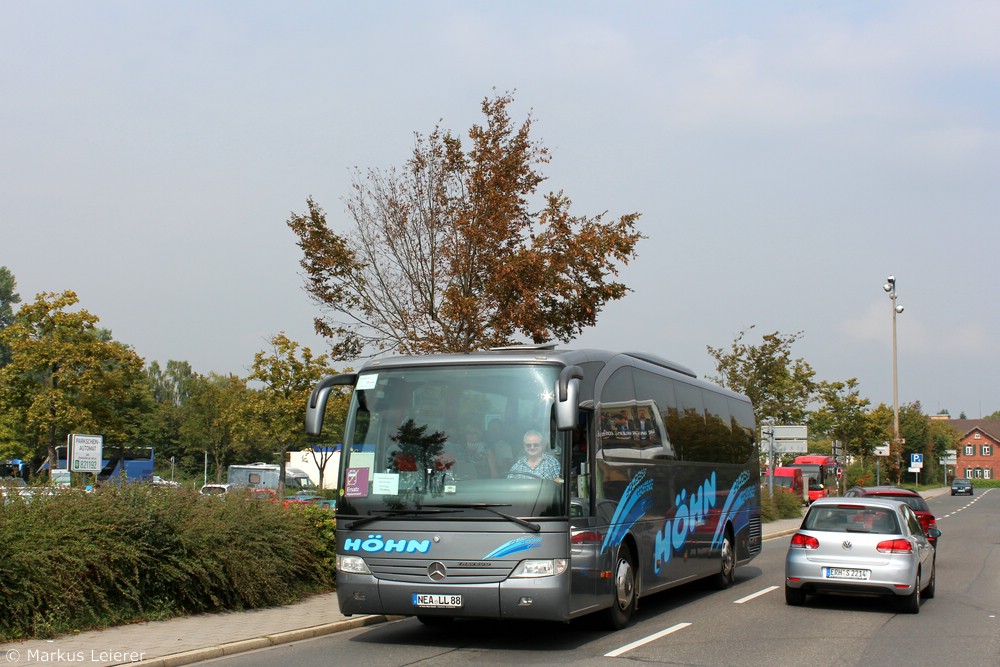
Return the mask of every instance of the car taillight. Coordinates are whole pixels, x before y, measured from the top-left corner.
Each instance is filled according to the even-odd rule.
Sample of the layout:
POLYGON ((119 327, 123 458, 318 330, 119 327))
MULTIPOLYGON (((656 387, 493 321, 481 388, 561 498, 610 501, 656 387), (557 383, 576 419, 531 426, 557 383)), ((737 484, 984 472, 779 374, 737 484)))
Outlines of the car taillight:
POLYGON ((813 549, 817 549, 819 546, 819 542, 817 538, 800 533, 797 533, 792 537, 790 545, 792 548, 813 549))
POLYGON ((876 547, 877 551, 881 553, 912 553, 913 548, 911 542, 905 539, 896 539, 879 542, 876 547))
POLYGON ((571 539, 571 543, 576 544, 597 544, 601 542, 603 538, 602 534, 597 531, 582 531, 578 532, 573 532, 571 539))

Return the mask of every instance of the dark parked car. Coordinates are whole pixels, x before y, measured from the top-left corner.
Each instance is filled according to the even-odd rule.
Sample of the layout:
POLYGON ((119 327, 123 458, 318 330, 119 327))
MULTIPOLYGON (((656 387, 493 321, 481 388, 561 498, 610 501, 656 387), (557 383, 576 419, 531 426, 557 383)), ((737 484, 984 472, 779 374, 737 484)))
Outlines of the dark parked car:
POLYGON ((787 605, 802 606, 809 594, 880 596, 894 599, 905 613, 919 613, 921 598, 934 598, 936 577, 936 551, 927 538, 940 536, 940 531, 934 527, 926 536, 914 511, 903 501, 873 497, 858 498, 823 498, 812 503, 799 529, 792 537, 785 561, 785 596, 787 605))
POLYGON ((954 478, 951 484, 951 495, 953 496, 959 494, 966 494, 972 496, 973 494, 973 485, 971 480, 966 478, 954 478))
POLYGON ((865 487, 854 486, 844 494, 844 498, 879 497, 902 501, 906 503, 915 513, 920 520, 921 525, 932 545, 936 545, 936 537, 931 536, 930 530, 936 527, 936 519, 926 502, 920 494, 912 490, 889 486, 865 487))

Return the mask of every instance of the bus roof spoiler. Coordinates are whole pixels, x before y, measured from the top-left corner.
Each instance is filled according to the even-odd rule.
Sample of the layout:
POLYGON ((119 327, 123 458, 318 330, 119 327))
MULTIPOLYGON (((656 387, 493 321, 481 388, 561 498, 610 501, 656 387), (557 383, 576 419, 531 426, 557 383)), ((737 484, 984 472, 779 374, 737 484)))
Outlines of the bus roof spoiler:
POLYGON ((518 344, 507 346, 490 347, 490 351, 527 351, 540 350, 551 351, 556 349, 556 343, 549 342, 551 343, 533 344, 518 344))

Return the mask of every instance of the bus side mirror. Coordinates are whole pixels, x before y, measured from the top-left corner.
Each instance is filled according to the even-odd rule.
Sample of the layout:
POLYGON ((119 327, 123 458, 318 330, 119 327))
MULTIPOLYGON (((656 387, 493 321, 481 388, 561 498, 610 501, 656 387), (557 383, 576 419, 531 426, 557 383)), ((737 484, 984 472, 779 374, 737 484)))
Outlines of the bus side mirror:
POLYGON ((320 435, 324 419, 325 408, 331 391, 334 386, 355 386, 358 374, 350 373, 349 374, 329 375, 320 380, 314 388, 308 401, 305 419, 305 431, 311 435, 320 435))
POLYGON ((578 424, 578 416, 580 385, 583 375, 582 369, 577 366, 567 366, 561 372, 557 384, 555 410, 556 425, 559 430, 568 430, 576 428, 578 424))

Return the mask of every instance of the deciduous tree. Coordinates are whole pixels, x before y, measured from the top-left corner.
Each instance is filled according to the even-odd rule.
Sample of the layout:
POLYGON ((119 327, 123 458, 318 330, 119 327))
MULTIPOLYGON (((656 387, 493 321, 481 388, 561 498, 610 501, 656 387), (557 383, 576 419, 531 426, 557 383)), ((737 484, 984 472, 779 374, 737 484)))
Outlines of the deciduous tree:
POLYGON ((207 376, 197 374, 191 377, 189 398, 182 404, 180 433, 181 443, 189 457, 209 455, 214 462, 214 480, 221 483, 223 472, 229 464, 237 462, 235 450, 241 442, 234 435, 234 426, 237 430, 248 398, 246 383, 236 375, 221 375, 213 373, 207 376))
POLYGON ((805 418, 809 401, 815 389, 814 372, 809 364, 801 358, 792 360, 791 347, 802 336, 801 332, 784 336, 778 332, 764 335, 759 345, 751 345, 744 340, 754 325, 736 336, 729 350, 707 346, 708 352, 716 361, 717 376, 709 378, 726 387, 744 394, 752 400, 756 417, 759 423, 766 418, 773 418, 777 424, 802 424, 805 418))
POLYGON ((185 451, 181 444, 180 430, 182 415, 182 406, 191 393, 191 387, 195 374, 188 362, 169 360, 164 370, 155 359, 145 368, 153 403, 151 411, 146 415, 142 436, 145 444, 156 448, 157 460, 168 461, 172 458, 185 470, 191 473, 200 470, 203 464, 203 451, 196 457, 185 451))
POLYGON ((78 302, 77 294, 67 291, 60 294, 44 293, 20 309, 11 325, 0 331, 0 343, 7 345, 11 352, 11 362, 0 369, 0 412, 19 415, 20 437, 36 448, 35 455, 45 451, 52 462, 56 460, 55 448, 72 432, 90 432, 104 435, 106 445, 126 446, 138 429, 142 412, 148 407, 142 372, 142 359, 130 348, 111 339, 110 332, 97 327, 98 318, 85 310, 71 310, 78 302))
POLYGON ((447 351, 460 352, 513 343, 518 334, 538 343, 554 339, 566 341, 594 323, 606 303, 621 298, 630 290, 615 278, 620 267, 633 259, 641 234, 635 229, 636 212, 605 222, 603 213, 591 217, 572 214, 570 199, 560 191, 537 197, 544 178, 539 170, 550 158, 548 150, 530 138, 531 116, 517 127, 509 115, 510 94, 482 101, 485 125, 474 125, 469 132, 470 146, 467 151, 459 138, 438 127, 428 136, 417 135, 413 155, 402 170, 358 172, 347 205, 354 230, 343 236, 328 227, 324 210, 310 197, 305 214, 292 214, 287 223, 298 237, 307 291, 326 313, 315 320, 316 331, 332 339, 334 359, 353 359, 367 350, 394 350, 406 353, 447 351))
MULTIPOLYGON (((20 296, 16 291, 16 281, 11 271, 6 266, 0 266, 0 331, 12 324, 14 316, 14 306, 20 302, 20 296)), ((10 362, 10 349, 0 342, 0 368, 10 362)))
POLYGON ((816 386, 816 394, 820 407, 809 415, 808 422, 811 433, 822 435, 841 442, 846 453, 868 457, 877 443, 872 440, 867 417, 867 409, 870 404, 869 399, 860 397, 857 378, 851 378, 844 382, 819 382, 816 386))
MULTIPOLYGON (((331 371, 327 355, 314 356, 310 348, 301 346, 281 332, 270 340, 271 352, 259 351, 255 356, 251 371, 247 379, 252 382, 260 383, 261 387, 252 391, 246 406, 246 418, 243 422, 247 429, 246 437, 282 453, 280 461, 284 461, 284 453, 294 446, 306 448, 310 443, 304 429, 304 417, 307 401, 316 382, 331 371)), ((320 470, 322 486, 325 467, 334 453, 327 448, 313 449, 314 461, 320 470)), ((343 421, 335 403, 327 409, 336 423, 338 414, 340 425, 343 421)), ((341 394, 335 393, 331 398, 338 399, 341 394)))

